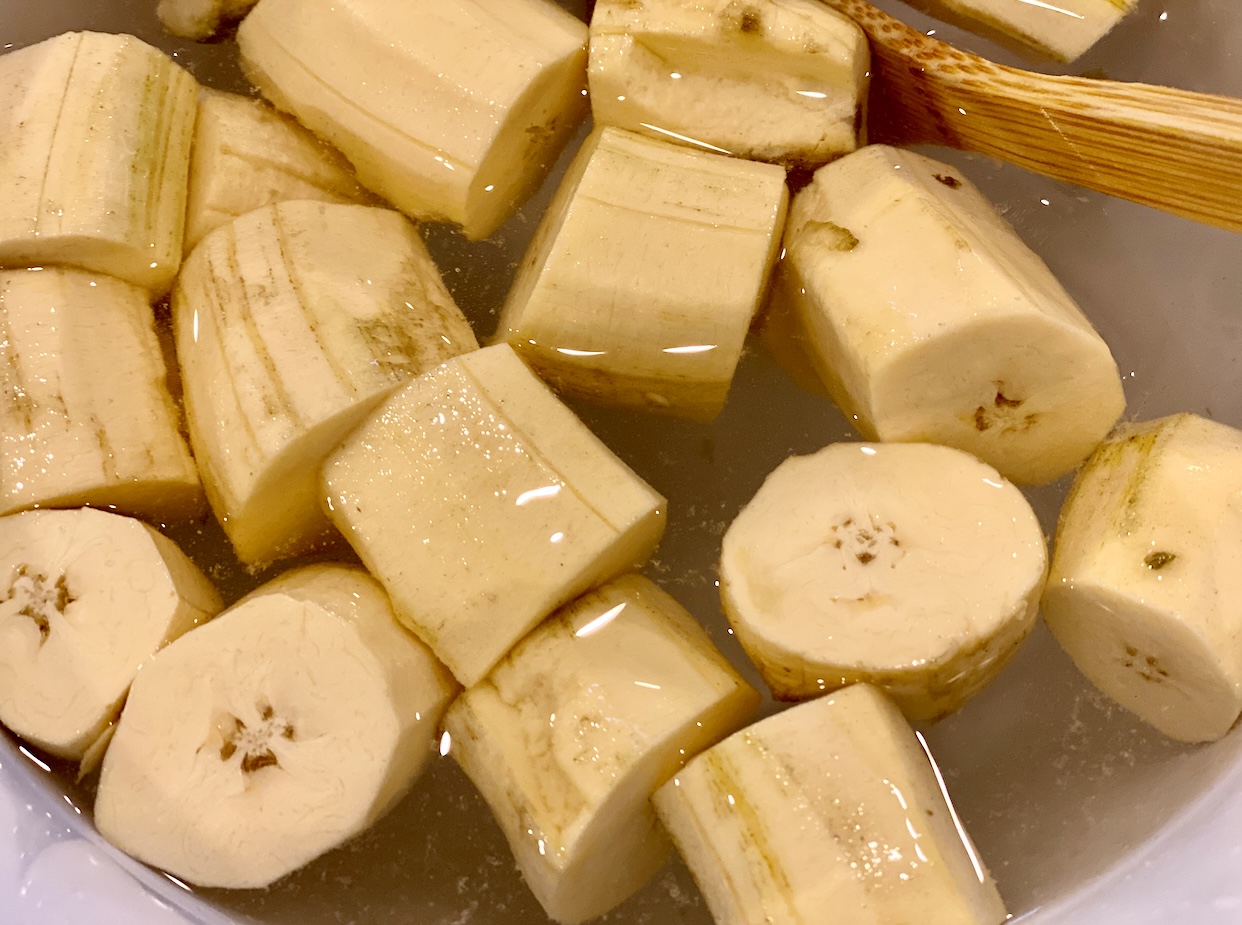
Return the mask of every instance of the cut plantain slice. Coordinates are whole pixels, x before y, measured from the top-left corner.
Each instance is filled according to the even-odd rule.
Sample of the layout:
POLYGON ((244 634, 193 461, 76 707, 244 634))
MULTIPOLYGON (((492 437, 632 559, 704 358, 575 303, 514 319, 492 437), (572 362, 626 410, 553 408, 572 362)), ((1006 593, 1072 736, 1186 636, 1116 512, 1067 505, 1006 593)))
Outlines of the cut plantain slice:
POLYGON ((77 270, 51 267, 0 272, 0 381, 6 397, 0 407, 0 514, 36 507, 72 508, 88 505, 161 522, 189 520, 205 508, 202 484, 182 431, 181 415, 168 388, 168 376, 147 292, 115 278, 77 270))
POLYGON ((0 132, 4 149, 0 167, 0 266, 70 265, 114 276, 161 295, 167 291, 181 261, 190 152, 197 105, 198 83, 170 57, 132 36, 82 32, 65 34, 0 56, 0 132))
POLYGON ((1041 260, 1019 238, 984 197, 957 171, 915 153, 871 145, 822 168, 792 202, 774 300, 777 311, 791 312, 826 388, 866 439, 941 443, 974 453, 1016 483, 1044 483, 1066 473, 1089 454, 1117 420, 1126 405, 1121 380, 1109 348, 1041 260))
POLYGON ((867 39, 859 25, 817 0, 667 0, 656 3, 636 3, 631 0, 597 0, 591 20, 589 78, 592 111, 596 124, 615 126, 718 153, 812 169, 855 149, 863 142, 870 59, 867 39))
POLYGON ((259 100, 205 88, 201 90, 190 171, 184 250, 187 255, 208 232, 248 212, 274 203, 297 200, 313 200, 336 203, 376 204, 373 197, 359 185, 344 157, 290 118, 259 100))
POLYGON ((654 803, 720 925, 795 925, 829 921, 863 925, 998 925, 1008 919, 1002 899, 957 816, 932 757, 892 703, 873 687, 859 684, 767 718, 739 732, 695 758, 654 796, 654 803))
POLYGON ((1080 670, 1104 693, 1173 739, 1192 742, 1219 739, 1236 723, 1242 703, 1242 432, 1188 413, 1119 428, 1084 465, 1062 510, 1051 573, 1043 601, 1045 623, 1080 670))
POLYGON ((254 566, 301 554, 336 537, 320 505, 319 470, 326 455, 396 388, 450 357, 477 348, 472 330, 449 294, 416 229, 398 212, 361 206, 299 201, 276 204, 250 213, 210 233, 188 259, 173 291, 172 310, 190 434, 210 503, 241 561, 254 566))
POLYGON ((529 248, 506 301, 495 336, 511 345, 554 389, 603 403, 630 407, 710 421, 722 408, 750 325, 766 288, 777 254, 788 198, 783 169, 693 150, 607 126, 591 135, 573 162, 529 248))
POLYGON ((503 828, 528 883, 550 917, 560 923, 576 923, 605 913, 637 890, 665 861, 672 850, 649 805, 650 793, 692 756, 749 721, 760 698, 717 651, 690 614, 647 579, 630 574, 572 602, 530 634, 479 683, 458 697, 443 721, 453 756, 481 790, 503 828))
POLYGON ((32 511, 0 518, 0 723, 53 756, 81 760, 91 752, 119 713, 128 688, 144 660, 165 645, 216 614, 223 607, 219 594, 196 566, 171 541, 140 521, 101 511, 84 509, 68 511, 32 511))
POLYGON ((323 475, 330 517, 392 597, 399 617, 436 652, 465 686, 476 684, 515 643, 554 610, 593 587, 646 561, 660 539, 666 520, 665 500, 615 456, 530 370, 507 345, 501 344, 458 357, 417 379, 393 396, 328 459, 323 475))
POLYGON ((267 98, 340 149, 353 162, 363 183, 413 218, 455 222, 471 240, 487 237, 537 188, 586 114, 586 25, 548 0, 263 0, 242 23, 237 36, 245 71, 267 98))
POLYGON ((779 700, 800 700, 864 680, 883 688, 911 720, 934 720, 954 711, 998 674, 1033 629, 1047 568, 1046 544, 1037 519, 1022 494, 987 465, 960 451, 928 444, 841 444, 781 463, 730 526, 723 541, 719 578, 723 605, 738 638, 779 700))
POLYGON ((100 833, 120 849, 193 885, 242 888, 264 887, 357 834, 386 812, 409 789, 431 755, 436 724, 456 685, 424 646, 397 625, 382 589, 361 569, 322 564, 289 572, 245 598, 213 622, 183 637, 142 667, 102 766, 94 816, 100 833))

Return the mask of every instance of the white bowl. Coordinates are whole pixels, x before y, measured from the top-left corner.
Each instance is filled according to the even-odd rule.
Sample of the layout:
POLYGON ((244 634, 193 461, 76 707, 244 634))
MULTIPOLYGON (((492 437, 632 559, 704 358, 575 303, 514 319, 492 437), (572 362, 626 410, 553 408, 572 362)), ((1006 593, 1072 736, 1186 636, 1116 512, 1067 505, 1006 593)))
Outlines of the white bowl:
MULTIPOLYGON (((1035 923, 1242 923, 1242 734, 1205 747, 1174 746, 1115 706, 1084 682, 1041 629, 998 681, 960 713, 927 732, 960 812, 1015 915, 1035 923)), ((89 795, 72 789, 0 732, 0 923, 223 923, 414 922, 453 925, 546 921, 513 869, 507 849, 476 794, 449 761, 440 761, 397 810, 368 834, 263 892, 190 891, 102 844, 89 823, 89 795)), ((1145 419, 1187 409, 1242 427, 1242 237, 1057 183, 985 159, 930 152, 960 165, 1059 275, 1110 344, 1125 376, 1131 419, 1145 419)), ((581 408, 589 423, 672 501, 670 529, 651 573, 709 625, 718 644, 741 664, 745 661, 720 618, 712 580, 719 532, 777 461, 851 434, 843 419, 823 401, 799 392, 759 349, 745 356, 729 405, 714 425, 700 426, 581 408)), ((1147 1, 1097 49, 1070 69, 1242 97, 1242 7, 1229 0, 1147 1)), ((236 87, 239 79, 227 46, 198 47, 163 36, 152 13, 156 0, 0 0, 0 47, 18 47, 67 29, 130 31, 166 48, 206 79, 236 87)), ((485 333, 548 189, 493 241, 470 247, 443 229, 429 229, 430 241, 452 289, 485 333)), ((684 868, 675 862, 609 920, 620 923, 706 923, 711 920, 684 868)), ((906 21, 994 57, 1011 60, 1005 53, 890 2, 880 3, 906 21)), ((1050 533, 1066 482, 1030 493, 1050 533)))

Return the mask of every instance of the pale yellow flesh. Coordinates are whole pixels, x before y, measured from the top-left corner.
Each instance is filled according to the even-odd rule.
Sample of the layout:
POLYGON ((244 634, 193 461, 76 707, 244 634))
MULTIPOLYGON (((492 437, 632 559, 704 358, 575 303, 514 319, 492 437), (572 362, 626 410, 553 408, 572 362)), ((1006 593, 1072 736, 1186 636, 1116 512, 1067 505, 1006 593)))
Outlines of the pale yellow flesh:
POLYGON ((592 135, 577 156, 526 255, 503 310, 496 337, 509 343, 560 391, 597 401, 705 420, 713 418, 722 407, 749 328, 774 263, 787 204, 784 170, 690 149, 606 127, 592 135))
POLYGON ((506 345, 497 345, 453 360, 417 379, 385 403, 326 463, 324 481, 331 519, 392 596, 397 613, 445 662, 463 684, 476 684, 508 649, 547 614, 589 588, 647 559, 660 537, 665 521, 665 501, 608 450, 531 372, 506 345))
POLYGON ((654 805, 699 885, 718 925, 795 925, 824 920, 825 909, 841 922, 864 925, 918 922, 922 925, 1000 925, 1007 917, 1002 900, 949 803, 939 775, 898 710, 873 688, 858 685, 775 715, 737 733, 696 758, 655 794, 654 805))
POLYGON ((910 0, 911 5, 970 30, 1064 62, 1071 62, 1083 55, 1106 35, 1136 7, 1138 0, 1058 0, 1036 3, 1025 0, 910 0))
POLYGON ((303 201, 277 204, 249 214, 211 233, 188 259, 173 294, 173 316, 190 433, 211 502, 240 559, 252 565, 302 553, 332 533, 322 509, 317 475, 326 455, 397 386, 454 355, 478 347, 471 329, 449 294, 414 227, 397 212, 366 207, 303 201))
POLYGON ((184 249, 187 254, 211 230, 246 213, 278 201, 313 200, 338 203, 371 204, 372 197, 358 184, 346 159, 287 116, 254 99, 204 88, 201 92, 190 171, 184 249))
POLYGON ((892 147, 870 146, 821 169, 792 203, 777 295, 783 310, 794 314, 826 388, 865 436, 890 441, 938 442, 973 452, 1019 483, 1045 483, 1078 464, 1104 436, 1124 409, 1124 393, 1110 349, 1036 254, 1029 250, 974 187, 950 167, 892 147))
POLYGON ((1121 428, 1087 462, 1062 510, 1054 559, 1043 607, 1048 628, 1084 674, 1106 694, 1173 739, 1195 742, 1221 738, 1234 724, 1242 708, 1242 614, 1236 603, 1242 595, 1242 432, 1188 413, 1121 428))
POLYGON ((393 5, 343 0, 266 0, 249 15, 237 34, 244 65, 251 79, 270 100, 346 153, 363 183, 415 218, 457 222, 471 239, 488 236, 540 182, 586 112, 586 25, 546 0, 429 0, 393 5))
POLYGON ((627 575, 573 602, 532 633, 495 667, 486 680, 466 691, 444 718, 452 753, 484 795, 504 830, 527 881, 549 916, 558 922, 577 923, 604 913, 632 894, 664 863, 671 849, 648 802, 651 792, 694 754, 741 726, 752 716, 759 697, 715 649, 699 625, 674 600, 646 579, 627 575))
POLYGON ((191 884, 240 888, 265 886, 366 828, 409 788, 429 758, 436 723, 453 690, 451 680, 426 649, 396 624, 381 588, 360 570, 336 566, 314 566, 285 575, 273 587, 263 588, 208 625, 189 634, 143 666, 103 763, 95 811, 99 832, 120 849, 191 884))
POLYGON ((33 511, 0 518, 0 721, 17 735, 56 757, 82 759, 119 713, 126 693, 142 661, 169 642, 213 616, 222 606, 219 595, 200 571, 173 543, 139 521, 100 511, 85 509, 70 511, 33 511))
POLYGON ((640 5, 622 0, 599 0, 592 15, 589 74, 593 116, 597 124, 614 126, 739 157, 813 168, 856 148, 865 132, 864 110, 868 84, 869 55, 866 37, 854 22, 815 0, 755 0, 742 5, 732 0, 674 0, 640 5))
POLYGON ((723 541, 719 581, 724 609, 738 637, 778 699, 804 699, 862 680, 884 687, 910 719, 932 720, 954 711, 998 674, 1033 628, 1047 567, 1046 544, 1035 515, 1021 493, 988 466, 959 451, 937 446, 912 444, 876 445, 839 443, 806 457, 792 457, 775 470, 731 525, 723 541))
POLYGON ((116 276, 160 295, 167 291, 181 260, 188 168, 197 101, 197 82, 163 53, 131 36, 90 33, 70 33, 0 56, 0 133, 5 139, 0 156, 0 186, 7 191, 0 203, 0 266, 71 265, 116 276))
POLYGON ((38 270, 0 271, 0 382, 10 399, 0 405, 0 514, 35 507, 104 507, 157 522, 187 520, 203 510, 203 490, 181 428, 180 414, 172 397, 146 291, 105 275, 51 267, 38 270))

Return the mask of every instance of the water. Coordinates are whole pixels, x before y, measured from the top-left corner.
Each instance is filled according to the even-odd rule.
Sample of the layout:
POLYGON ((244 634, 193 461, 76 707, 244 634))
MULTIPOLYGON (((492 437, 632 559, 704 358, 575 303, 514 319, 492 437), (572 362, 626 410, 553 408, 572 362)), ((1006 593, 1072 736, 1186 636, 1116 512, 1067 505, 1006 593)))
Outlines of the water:
MULTIPOLYGON (((1170 743, 1092 691, 1041 628, 1000 678, 962 712, 926 731, 958 809, 1013 913, 1024 914, 1066 896, 1136 852, 1211 787, 1242 746, 1236 734, 1213 746, 1191 748, 1170 743)), ((1125 378, 1130 420, 1189 410, 1242 426, 1242 315, 1242 238, 969 156, 931 152, 951 162, 988 195, 1059 277, 1109 342, 1125 378)), ((263 892, 197 891, 201 900, 241 921, 272 923, 532 923, 546 920, 516 873, 507 846, 476 793, 449 759, 436 759, 411 796, 373 830, 263 892)), ((716 644, 758 683, 720 614, 714 582, 719 538, 737 511, 780 460, 853 435, 848 425, 826 400, 799 389, 752 337, 744 351, 724 413, 710 423, 691 423, 574 403, 584 421, 671 502, 669 527, 648 572, 703 621, 716 644)), ((1242 60, 1232 52, 1242 34, 1242 7, 1209 0, 1166 5, 1145 1, 1107 43, 1067 70, 1242 95, 1242 60)), ((148 0, 30 4, 0 0, 0 43, 26 44, 66 28, 126 29, 168 49, 203 79, 228 89, 242 87, 228 45, 196 46, 162 36, 148 0)), ((444 227, 427 226, 425 236, 454 296, 485 339, 493 329, 518 257, 552 191, 551 183, 490 241, 471 244, 444 227)), ((47 778, 9 742, 0 742, 0 771, 36 794, 30 809, 0 802, 0 819, 45 817, 50 849, 31 852, 0 878, 34 878, 39 864, 77 870, 62 853, 68 831, 84 831, 78 812, 64 802, 61 778, 47 778)), ((707 923, 711 920, 684 868, 675 861, 635 897, 605 918, 612 923, 707 923)), ((233 600, 267 576, 247 574, 232 561, 217 527, 206 523, 175 534, 233 600)), ((1050 534, 1066 481, 1027 493, 1050 534)), ((914 24, 954 40, 962 35, 889 2, 879 4, 914 24)), ((158 875, 127 864, 144 883, 180 900, 187 896, 158 875)), ((1014 58, 979 40, 961 39, 964 45, 1010 62, 1014 58)), ((90 794, 68 787, 70 800, 88 807, 90 794)), ((191 901, 194 914, 211 921, 209 907, 191 901)))

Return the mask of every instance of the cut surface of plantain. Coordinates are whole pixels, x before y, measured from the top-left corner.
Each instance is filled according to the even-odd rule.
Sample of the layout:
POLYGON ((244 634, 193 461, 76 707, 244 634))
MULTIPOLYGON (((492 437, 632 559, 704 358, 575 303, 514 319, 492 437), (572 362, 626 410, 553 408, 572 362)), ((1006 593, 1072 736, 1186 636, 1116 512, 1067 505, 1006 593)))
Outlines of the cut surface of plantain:
POLYGON ((167 55, 131 36, 84 32, 67 34, 0 56, 0 136, 5 140, 0 164, 0 262, 1 266, 72 265, 118 277, 160 295, 167 291, 181 260, 189 160, 197 102, 198 83, 167 55))
POLYGON ((553 610, 614 575, 645 562, 659 541, 666 519, 665 500, 616 457, 530 370, 507 345, 501 344, 452 359, 397 392, 327 460, 323 476, 330 517, 370 570, 385 586, 402 621, 430 646, 465 686, 476 684, 517 641, 553 610))
POLYGON ((989 466, 963 452, 929 444, 872 444, 838 443, 809 456, 790 458, 775 469, 727 530, 721 547, 720 586, 723 606, 738 638, 778 700, 800 700, 864 680, 883 688, 911 720, 935 720, 957 709, 1001 671, 1033 628, 1047 570, 1046 543, 1035 514, 1021 493, 989 466))
POLYGON ((455 222, 471 240, 487 237, 536 189, 586 113, 586 25, 549 0, 414 0, 400 4, 383 0, 262 0, 239 27, 238 40, 246 73, 267 98, 340 149, 352 161, 362 182, 414 218, 455 222))
POLYGON ((146 291, 117 279, 83 271, 51 267, 31 270, 0 271, 0 381, 7 399, 0 406, 0 514, 35 507, 104 507, 157 522, 188 520, 204 509, 203 487, 181 430, 180 414, 169 391, 167 373, 146 291))
POLYGON ((61 759, 82 759, 118 715, 127 690, 144 659, 174 639, 215 615, 223 606, 217 590, 173 542, 139 521, 95 509, 30 511, 0 518, 0 721, 17 735, 61 759))
POLYGON ((358 184, 346 159, 297 123, 259 100, 229 93, 202 88, 191 161, 184 249, 187 255, 207 232, 248 212, 280 201, 313 200, 336 203, 373 204, 373 198, 358 184))
POLYGON ((504 831, 527 882, 549 916, 557 922, 576 923, 603 914, 633 893, 666 861, 672 849, 649 804, 650 794, 690 757, 744 725, 755 713, 760 697, 715 649, 703 629, 677 602, 645 578, 629 574, 570 603, 524 639, 480 682, 456 699, 443 719, 452 755, 480 789, 504 831))
POLYGON ((751 320, 757 311, 775 261, 788 200, 783 168, 693 150, 607 126, 590 137, 571 166, 522 263, 503 309, 496 337, 509 343, 557 390, 602 402, 709 421, 723 407, 751 320))
POLYGON ((160 0, 156 12, 164 27, 174 35, 200 41, 208 39, 220 32, 231 22, 241 19, 255 4, 258 0, 160 0))
POLYGON ((979 191, 952 168, 916 154, 885 146, 869 146, 822 168, 792 202, 773 301, 777 311, 790 311, 829 393, 866 439, 941 443, 971 452, 1019 483, 1046 483, 1072 469, 1100 442, 1125 408, 1120 375, 1107 345, 1037 255, 1028 249, 979 191))
POLYGON ((744 158, 812 168, 854 150, 864 141, 870 55, 866 36, 851 19, 815 0, 664 0, 658 3, 635 3, 630 0, 597 0, 590 26, 589 82, 593 117, 598 125, 611 125, 744 158))
POLYGON ((939 18, 1006 44, 1069 63, 1084 54, 1105 36, 1138 5, 1138 0, 1056 0, 1055 4, 1028 0, 906 0, 914 7, 939 18))
POLYGON ((250 213, 210 233, 186 262, 171 299, 190 435, 211 505, 241 560, 254 566, 306 552, 333 534, 320 504, 319 469, 326 455, 398 385, 456 354, 477 348, 473 333, 448 292, 416 229, 400 213, 370 207, 301 201, 275 204, 250 213))
POLYGON ((103 763, 95 809, 96 826, 106 839, 128 854, 197 886, 262 888, 357 834, 385 813, 410 788, 431 755, 436 723, 456 686, 426 648, 397 624, 382 588, 359 568, 320 564, 296 569, 257 590, 210 623, 186 635, 147 662, 139 673, 103 763))
POLYGON ((1105 694, 1171 738, 1192 743, 1220 738, 1236 723, 1242 704, 1242 432, 1190 413, 1119 427, 1084 465, 1062 509, 1050 577, 1043 601, 1046 625, 1080 670, 1105 694))
POLYGON ((830 921, 866 925, 917 922, 921 925, 999 925, 1008 918, 1002 899, 957 816, 931 755, 897 710, 876 688, 859 684, 759 721, 699 755, 654 794, 654 805, 695 878, 718 925, 792 925, 830 921))

